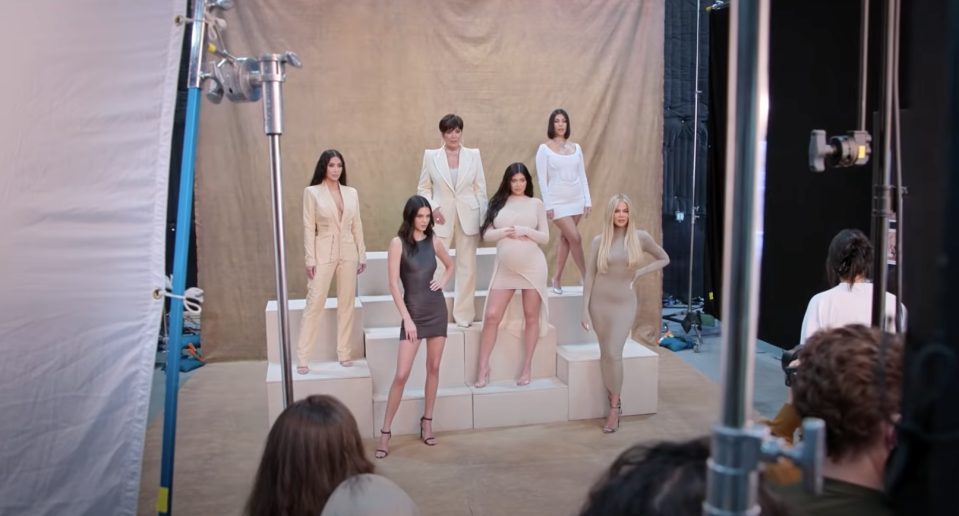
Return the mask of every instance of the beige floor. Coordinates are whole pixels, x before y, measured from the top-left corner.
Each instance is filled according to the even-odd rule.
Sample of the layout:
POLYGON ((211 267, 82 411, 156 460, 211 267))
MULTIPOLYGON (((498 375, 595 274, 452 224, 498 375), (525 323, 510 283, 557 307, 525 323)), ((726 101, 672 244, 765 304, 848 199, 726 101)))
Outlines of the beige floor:
MULTIPOLYGON (((660 355, 660 401, 657 415, 624 418, 619 432, 608 436, 601 433, 602 420, 595 420, 513 428, 439 433, 437 447, 427 447, 413 436, 396 437, 392 441, 389 458, 376 462, 381 473, 393 479, 411 495, 424 516, 543 515, 575 515, 596 476, 620 451, 637 442, 687 438, 705 434, 718 413, 719 391, 716 384, 668 350, 655 349, 660 355)), ((240 515, 268 431, 264 362, 239 362, 206 365, 180 390, 172 514, 176 516, 240 515)), ((162 436, 162 417, 156 418, 147 432, 138 515, 155 515, 162 436)), ((368 452, 372 453, 376 441, 368 440, 368 452)))

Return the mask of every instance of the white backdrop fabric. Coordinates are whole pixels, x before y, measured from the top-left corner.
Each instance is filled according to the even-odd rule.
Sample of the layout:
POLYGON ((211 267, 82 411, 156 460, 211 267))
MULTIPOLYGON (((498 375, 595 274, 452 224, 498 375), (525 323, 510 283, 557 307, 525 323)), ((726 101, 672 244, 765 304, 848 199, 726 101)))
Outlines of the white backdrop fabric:
POLYGON ((0 350, 0 515, 135 515, 150 388, 162 305, 150 293, 164 284, 164 233, 170 146, 182 28, 174 27, 173 15, 184 12, 186 0, 14 0, 0 3, 0 47, 4 52, 5 78, 0 83, 0 350))

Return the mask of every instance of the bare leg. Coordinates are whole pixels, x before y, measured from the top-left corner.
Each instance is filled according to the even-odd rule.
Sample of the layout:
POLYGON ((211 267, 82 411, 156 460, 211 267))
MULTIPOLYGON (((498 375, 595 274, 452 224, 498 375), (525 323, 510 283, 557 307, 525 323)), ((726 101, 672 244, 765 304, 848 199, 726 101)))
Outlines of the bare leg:
POLYGON ((556 220, 555 218, 554 223, 561 232, 561 240, 557 255, 557 261, 555 277, 557 280, 561 278, 566 262, 567 256, 567 252, 563 252, 562 244, 564 240, 574 261, 582 277, 585 278, 585 260, 581 238, 577 226, 580 216, 565 217, 556 220))
POLYGON ((432 432, 432 421, 439 380, 439 374, 441 361, 446 339, 446 337, 432 337, 427 340, 427 375, 425 385, 425 400, 424 415, 421 421, 421 436, 426 444, 435 446, 436 442, 432 432))
POLYGON ((475 385, 478 389, 486 386, 490 370, 489 359, 495 345, 498 331, 498 327, 513 296, 515 290, 491 289, 488 294, 482 329, 480 356, 478 363, 477 381, 475 385))
POLYGON ((562 292, 561 281, 562 273, 565 267, 570 248, 569 243, 565 236, 561 232, 557 248, 555 273, 551 280, 551 287, 556 293, 561 294, 562 292))
POLYGON ((531 289, 522 290, 522 295, 525 324, 524 334, 525 350, 525 356, 521 375, 516 385, 523 386, 530 383, 532 361, 536 345, 539 338, 540 326, 539 322, 542 299, 538 291, 531 289))
MULTIPOLYGON (((389 392, 383 428, 386 432, 390 431, 392 421, 398 409, 406 383, 408 379, 419 345, 419 341, 414 343, 407 340, 399 342, 397 361, 397 367, 394 379, 389 392)), ((375 458, 384 458, 388 452, 389 433, 382 433, 379 444, 375 458)))

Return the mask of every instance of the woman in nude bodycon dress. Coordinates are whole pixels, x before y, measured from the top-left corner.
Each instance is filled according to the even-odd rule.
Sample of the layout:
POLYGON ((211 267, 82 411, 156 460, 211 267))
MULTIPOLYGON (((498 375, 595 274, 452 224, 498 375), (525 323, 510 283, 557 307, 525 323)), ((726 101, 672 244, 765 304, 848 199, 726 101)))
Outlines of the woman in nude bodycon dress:
POLYGON ((588 330, 592 324, 599 341, 601 356, 601 371, 610 401, 610 410, 603 431, 607 433, 615 432, 619 426, 619 417, 622 411, 620 397, 623 380, 622 354, 636 315, 637 301, 632 284, 641 276, 664 268, 669 262, 669 257, 647 232, 636 229, 631 217, 631 201, 623 193, 612 196, 607 206, 606 217, 602 235, 594 238, 587 261, 586 276, 583 299, 582 326, 588 330), (644 252, 653 256, 656 260, 645 267, 641 267, 644 252))
POLYGON ((484 314, 476 388, 485 387, 489 381, 489 359, 494 347, 499 327, 515 322, 504 317, 516 290, 521 290, 523 316, 520 321, 525 345, 525 358, 517 385, 524 386, 530 384, 532 359, 537 341, 547 330, 546 305, 546 282, 547 268, 545 256, 538 244, 548 244, 549 238, 545 206, 540 199, 534 198, 531 177, 527 167, 521 163, 513 163, 507 169, 499 188, 490 200, 488 211, 480 232, 485 241, 497 241, 497 254, 484 314))
POLYGON ((427 371, 424 414, 420 422, 420 435, 426 445, 432 446, 436 444, 431 425, 439 378, 439 370, 447 335, 448 314, 443 289, 454 273, 454 265, 444 246, 433 232, 433 215, 428 199, 416 194, 408 199, 403 212, 404 220, 397 234, 390 243, 388 251, 388 275, 390 292, 402 319, 400 330, 396 373, 389 392, 381 438, 375 453, 376 459, 388 456, 388 445, 392 420, 397 411, 421 340, 427 340, 427 371), (440 280, 433 279, 439 261, 446 267, 440 280), (401 296, 400 281, 404 289, 401 296))

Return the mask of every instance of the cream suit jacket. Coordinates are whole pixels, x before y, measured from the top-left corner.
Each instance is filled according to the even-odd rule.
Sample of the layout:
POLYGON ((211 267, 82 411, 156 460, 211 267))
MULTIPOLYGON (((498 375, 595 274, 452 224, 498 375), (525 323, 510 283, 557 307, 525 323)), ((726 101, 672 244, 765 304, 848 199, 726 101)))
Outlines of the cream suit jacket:
POLYGON ((434 225, 434 232, 443 239, 453 236, 454 223, 457 218, 465 235, 475 235, 479 233, 479 228, 486 214, 488 203, 484 171, 479 150, 461 147, 459 162, 457 184, 452 183, 444 148, 425 150, 418 188, 418 194, 428 199, 433 209, 441 208, 446 223, 434 225))
POLYGON ((343 214, 341 219, 329 188, 324 184, 307 187, 304 191, 303 210, 305 261, 306 267, 334 262, 339 260, 366 263, 365 247, 357 191, 353 188, 341 185, 340 189, 343 200, 343 214))

